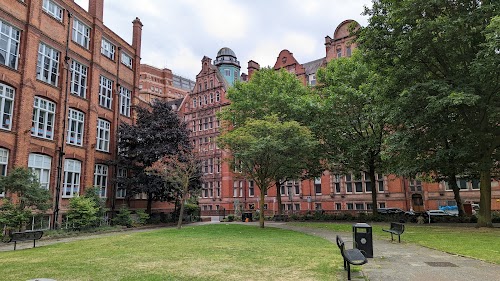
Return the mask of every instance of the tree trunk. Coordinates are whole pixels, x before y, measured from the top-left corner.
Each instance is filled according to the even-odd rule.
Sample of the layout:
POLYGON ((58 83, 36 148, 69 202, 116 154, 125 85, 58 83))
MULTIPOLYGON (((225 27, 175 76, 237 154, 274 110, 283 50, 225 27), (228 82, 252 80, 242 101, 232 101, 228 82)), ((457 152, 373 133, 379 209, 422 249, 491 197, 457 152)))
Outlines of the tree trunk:
POLYGON ((265 191, 264 189, 260 189, 259 207, 260 213, 259 224, 260 228, 264 228, 264 217, 265 219, 264 212, 264 205, 265 191))
POLYGON ((185 205, 185 200, 186 194, 183 194, 182 197, 180 204, 179 219, 178 217, 177 229, 180 229, 182 225, 184 209, 185 205))
POLYGON ((152 209, 152 205, 153 197, 151 193, 148 193, 147 203, 147 207, 146 212, 150 217, 151 215, 152 209))
POLYGON ((452 189, 454 194, 454 198, 456 202, 458 211, 458 215, 461 217, 465 216, 465 212, 463 206, 463 205, 460 194, 460 189, 457 184, 457 179, 455 174, 454 174, 447 176, 448 180, 448 184, 451 188, 452 189))
POLYGON ((375 217, 378 213, 377 198, 377 183, 375 173, 375 169, 372 165, 369 170, 369 177, 371 182, 372 188, 372 213, 375 217))
POLYGON ((492 227, 491 208, 491 171, 488 169, 480 172, 480 205, 479 203, 480 208, 478 214, 478 218, 477 227, 492 227))
POLYGON ((278 215, 281 215, 283 211, 282 205, 281 192, 280 183, 281 182, 277 181, 275 183, 277 191, 276 196, 278 207, 278 215))

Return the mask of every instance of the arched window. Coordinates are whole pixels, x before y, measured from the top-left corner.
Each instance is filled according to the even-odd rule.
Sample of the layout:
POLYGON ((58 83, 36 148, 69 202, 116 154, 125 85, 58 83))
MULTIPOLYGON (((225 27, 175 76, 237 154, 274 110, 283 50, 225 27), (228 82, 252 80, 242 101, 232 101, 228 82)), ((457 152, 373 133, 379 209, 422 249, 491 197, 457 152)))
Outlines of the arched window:
POLYGON ((216 92, 216 102, 219 102, 220 100, 220 93, 218 92, 216 92))
POLYGON ((64 172, 63 195, 63 197, 67 198, 72 197, 79 195, 80 182, 81 170, 81 162, 77 160, 73 159, 65 159, 64 172))
POLYGON ((39 181, 41 188, 48 190, 50 181, 51 163, 52 158, 46 155, 40 154, 30 153, 29 156, 28 167, 36 176, 39 181))

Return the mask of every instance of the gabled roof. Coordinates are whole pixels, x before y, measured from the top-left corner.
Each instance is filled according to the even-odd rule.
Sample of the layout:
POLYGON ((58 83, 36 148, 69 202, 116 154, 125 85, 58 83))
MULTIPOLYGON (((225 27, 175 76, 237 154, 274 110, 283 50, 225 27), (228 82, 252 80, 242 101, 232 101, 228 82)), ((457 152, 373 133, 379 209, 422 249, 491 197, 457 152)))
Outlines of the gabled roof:
POLYGON ((316 60, 308 62, 303 64, 303 66, 305 69, 306 76, 317 72, 318 69, 326 64, 326 58, 321 58, 316 60))

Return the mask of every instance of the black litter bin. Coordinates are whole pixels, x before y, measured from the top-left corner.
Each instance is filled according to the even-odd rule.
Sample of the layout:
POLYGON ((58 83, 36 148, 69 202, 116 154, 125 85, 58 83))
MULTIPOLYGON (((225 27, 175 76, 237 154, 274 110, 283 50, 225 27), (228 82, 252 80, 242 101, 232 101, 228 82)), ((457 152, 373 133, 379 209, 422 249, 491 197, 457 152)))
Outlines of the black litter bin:
POLYGON ((246 212, 248 213, 243 213, 242 216, 242 222, 246 222, 247 217, 249 222, 250 221, 251 223, 252 219, 252 213, 250 212, 246 212))
POLYGON ((373 246, 372 231, 372 227, 365 223, 357 223, 353 225, 353 248, 356 248, 362 251, 366 258, 373 258, 373 246))

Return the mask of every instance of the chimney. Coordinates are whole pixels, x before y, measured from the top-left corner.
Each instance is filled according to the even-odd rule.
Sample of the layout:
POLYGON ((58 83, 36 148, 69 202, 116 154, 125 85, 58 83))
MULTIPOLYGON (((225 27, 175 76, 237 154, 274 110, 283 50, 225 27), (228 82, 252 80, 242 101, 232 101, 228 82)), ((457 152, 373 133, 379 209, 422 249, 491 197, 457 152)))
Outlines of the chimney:
POLYGON ((103 4, 104 0, 89 0, 89 6, 88 10, 89 14, 96 18, 97 19, 101 22, 103 22, 103 4))
POLYGON ((250 80, 252 76, 254 71, 256 71, 260 69, 260 65, 256 62, 252 60, 251 59, 248 63, 248 68, 247 66, 248 74, 248 80, 250 80))
POLYGON ((140 57, 141 51, 142 28, 143 24, 142 23, 138 17, 136 17, 136 19, 132 22, 133 24, 133 31, 132 42, 132 46, 135 50, 136 53, 134 54, 138 57, 140 57))

